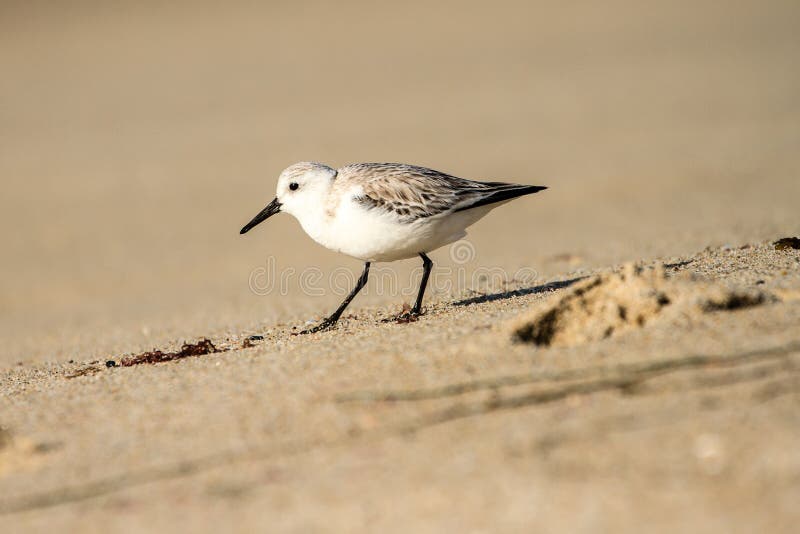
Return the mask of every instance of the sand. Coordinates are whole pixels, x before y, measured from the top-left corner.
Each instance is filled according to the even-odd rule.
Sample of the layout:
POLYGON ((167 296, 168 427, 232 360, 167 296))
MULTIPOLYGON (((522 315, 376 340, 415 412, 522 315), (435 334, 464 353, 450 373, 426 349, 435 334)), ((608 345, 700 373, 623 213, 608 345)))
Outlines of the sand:
POLYGON ((2 275, 0 287, 0 531, 441 531, 792 532, 800 519, 799 390, 800 250, 775 250, 775 239, 800 235, 800 117, 796 2, 712 2, 578 4, 509 2, 496 5, 411 3, 402 8, 317 3, 274 6, 134 3, 115 9, 88 2, 65 7, 7 3, 0 9, 0 143, 2 275), (410 324, 381 323, 413 300, 417 261, 380 266, 335 331, 305 336, 291 335, 334 309, 360 272, 360 263, 319 248, 289 216, 276 217, 243 237, 237 230, 271 199, 279 170, 303 158, 339 165, 356 161, 401 161, 425 165, 465 177, 548 185, 546 192, 505 205, 471 228, 467 241, 430 254, 436 264, 425 316, 410 324), (160 351, 170 362, 124 365, 147 351, 160 351), (519 339, 520 325, 548 325, 549 335, 519 339), (181 349, 208 338, 215 350, 181 349))

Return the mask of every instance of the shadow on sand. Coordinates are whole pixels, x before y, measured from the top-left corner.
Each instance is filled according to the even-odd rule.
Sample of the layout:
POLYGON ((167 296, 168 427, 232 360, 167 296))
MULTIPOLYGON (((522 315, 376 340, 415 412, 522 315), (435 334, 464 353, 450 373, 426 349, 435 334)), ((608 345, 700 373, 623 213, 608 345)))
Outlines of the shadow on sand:
POLYGON ((514 290, 491 294, 480 295, 454 302, 453 305, 458 306, 464 306, 500 300, 515 297, 554 291, 568 287, 587 277, 578 277, 567 280, 550 282, 542 285, 528 288, 522 288, 514 290))

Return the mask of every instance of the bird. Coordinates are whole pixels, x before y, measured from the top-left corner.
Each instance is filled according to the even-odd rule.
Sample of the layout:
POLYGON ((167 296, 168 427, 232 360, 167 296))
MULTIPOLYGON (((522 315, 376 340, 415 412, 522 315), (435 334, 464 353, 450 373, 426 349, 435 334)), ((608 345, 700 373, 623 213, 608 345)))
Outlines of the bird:
POLYGON ((545 190, 546 186, 468 180, 425 167, 399 163, 354 163, 337 169, 318 162, 298 162, 283 170, 278 179, 276 197, 239 231, 244 234, 275 214, 285 212, 295 217, 305 232, 316 242, 329 249, 363 261, 364 269, 354 288, 335 311, 316 326, 299 332, 304 335, 333 328, 351 301, 367 283, 371 263, 392 261, 420 257, 423 263, 423 273, 415 303, 405 318, 414 319, 423 313, 422 301, 433 263, 427 253, 463 238, 468 227, 483 217, 494 208, 515 198, 545 190))

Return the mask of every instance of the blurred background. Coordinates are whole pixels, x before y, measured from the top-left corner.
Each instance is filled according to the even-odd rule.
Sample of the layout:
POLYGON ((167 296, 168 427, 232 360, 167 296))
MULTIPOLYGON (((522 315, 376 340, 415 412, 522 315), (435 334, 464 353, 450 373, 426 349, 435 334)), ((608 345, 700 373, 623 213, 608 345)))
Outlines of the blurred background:
MULTIPOLYGON (((547 192, 505 206, 474 226, 469 238, 476 250, 475 265, 536 269, 543 278, 572 270, 655 256, 676 256, 705 248, 800 233, 797 204, 800 199, 800 5, 797 1, 739 2, 540 1, 375 3, 371 2, 0 2, 0 144, 2 276, 0 280, 0 364, 99 356, 230 329, 247 332, 280 321, 312 318, 328 312, 341 296, 310 297, 299 291, 258 297, 248 287, 249 274, 275 256, 278 268, 361 269, 360 262, 331 253, 310 241, 290 216, 276 217, 244 237, 237 230, 272 198, 279 171, 298 160, 316 160, 335 166, 362 161, 394 161, 420 164, 468 178, 548 185, 547 192)), ((396 296, 371 294, 354 306, 400 304, 396 296)), ((451 261, 442 250, 431 255, 442 266, 451 261)))

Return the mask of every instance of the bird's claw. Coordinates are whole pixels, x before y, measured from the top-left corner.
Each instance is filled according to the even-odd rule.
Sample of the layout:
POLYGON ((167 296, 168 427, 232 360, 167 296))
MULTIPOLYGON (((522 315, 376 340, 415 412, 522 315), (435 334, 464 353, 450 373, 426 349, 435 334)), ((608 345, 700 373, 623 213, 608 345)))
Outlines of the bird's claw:
POLYGON ((419 317, 424 314, 420 311, 411 310, 409 311, 403 312, 395 316, 383 319, 381 322, 388 323, 405 324, 418 321, 419 317))
POLYGON ((301 332, 291 333, 294 335, 303 335, 321 332, 329 330, 333 328, 336 324, 338 320, 332 320, 329 318, 324 320, 319 324, 311 328, 300 331, 301 332))

